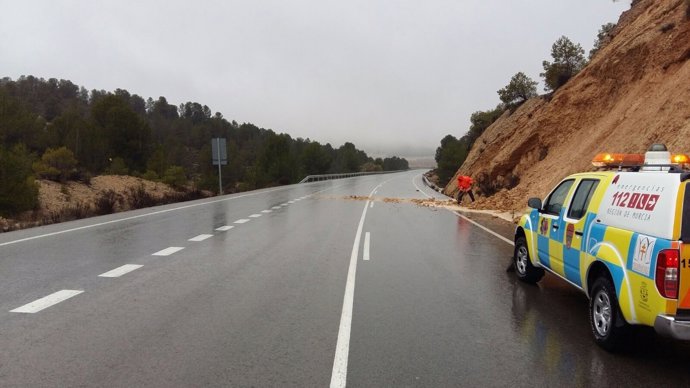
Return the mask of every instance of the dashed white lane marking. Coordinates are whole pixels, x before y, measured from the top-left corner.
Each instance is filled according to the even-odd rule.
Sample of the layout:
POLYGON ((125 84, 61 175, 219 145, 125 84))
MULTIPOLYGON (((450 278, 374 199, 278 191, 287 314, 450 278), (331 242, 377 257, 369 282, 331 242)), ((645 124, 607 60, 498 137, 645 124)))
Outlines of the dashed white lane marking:
POLYGON ((281 208, 281 206, 273 206, 272 208, 273 210, 277 210, 281 208))
POLYGON ((374 202, 372 201, 370 205, 370 208, 373 208, 374 206, 374 202))
MULTIPOLYGON (((350 339, 356 271, 360 244, 363 226, 369 206, 368 200, 364 207, 357 230, 351 254, 349 267, 344 297, 340 323, 330 385, 331 388, 343 388, 346 386, 350 339)), ((369 196, 370 197, 376 189, 383 184, 379 184, 372 192, 369 196)))
POLYGON ((42 298, 10 311, 16 313, 36 313, 42 310, 52 306, 56 304, 66 300, 83 292, 83 290, 62 290, 42 298))
POLYGON ((262 210, 261 213, 267 214, 272 212, 273 211, 268 209, 266 210, 262 210))
POLYGON ((200 242, 210 238, 214 236, 210 234, 202 234, 189 239, 188 241, 196 242, 200 242))
POLYGON ((365 261, 369 261, 370 259, 370 232, 366 232, 365 235, 364 245, 363 260, 365 261))
POLYGON ((170 247, 165 249, 164 249, 153 254, 151 255, 156 256, 168 256, 180 251, 184 249, 184 247, 170 247))
POLYGON ((296 202, 293 200, 289 201, 288 200, 288 204, 293 204, 296 202))
POLYGON ((252 218, 257 218, 262 216, 262 214, 253 214, 248 217, 252 218))
POLYGON ((218 231, 227 231, 233 228, 235 226, 225 225, 220 227, 219 227, 214 230, 218 231))
POLYGON ((238 224, 242 224, 246 223, 250 221, 249 219, 240 219, 234 222, 234 223, 238 224))
POLYGON ((288 203, 284 203, 279 206, 283 207, 288 206, 288 203))
MULTIPOLYGON (((284 188, 276 188, 263 191, 239 195, 233 197, 214 200, 206 202, 176 207, 169 209, 161 210, 133 216, 83 226, 30 237, 0 243, 0 247, 8 245, 20 243, 37 239, 64 234, 111 224, 118 223, 141 218, 156 215, 163 214, 180 210, 203 206, 252 196, 270 193, 275 191, 284 190, 284 188)), ((343 184, 319 190, 307 196, 312 196, 325 191, 335 189, 344 186, 343 184)))
MULTIPOLYGON (((83 226, 40 235, 20 239, 6 242, 0 243, 0 247, 46 237, 54 236, 81 230, 132 220, 155 215, 163 214, 180 210, 213 204, 221 202, 233 200, 246 197, 264 194, 280 190, 285 190, 282 188, 277 188, 259 192, 240 195, 233 197, 215 200, 196 204, 181 206, 169 209, 162 210, 114 220, 83 226)), ((341 185, 315 192, 312 195, 328 190, 343 186, 341 185)))
POLYGON ((114 269, 105 273, 97 276, 101 277, 114 278, 119 277, 125 274, 133 271, 142 267, 144 265, 127 264, 120 267, 114 269))

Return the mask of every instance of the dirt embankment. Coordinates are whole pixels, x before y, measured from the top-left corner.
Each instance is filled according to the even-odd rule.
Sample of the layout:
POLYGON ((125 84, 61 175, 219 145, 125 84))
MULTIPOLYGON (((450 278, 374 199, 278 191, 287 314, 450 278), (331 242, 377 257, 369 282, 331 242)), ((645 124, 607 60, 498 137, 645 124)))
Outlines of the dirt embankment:
POLYGON ((106 214, 209 196, 212 194, 193 190, 176 190, 165 184, 146 180, 130 176, 105 175, 95 177, 87 184, 73 181, 62 183, 45 180, 37 181, 39 188, 39 208, 34 211, 24 213, 13 219, 7 219, 0 217, 0 232, 2 232, 106 214))
MULTIPOLYGON (((652 142, 663 142, 674 152, 690 152, 690 22, 686 15, 687 3, 683 0, 639 0, 621 16, 611 40, 579 74, 550 97, 533 98, 511 114, 506 113, 483 133, 476 142, 457 174, 470 175, 477 181, 476 190, 481 197, 471 207, 504 210, 519 210, 525 208, 528 196, 544 196, 561 179, 570 173, 592 170, 591 160, 598 152, 644 152, 652 142)), ((454 196, 457 191, 455 178, 445 187, 445 194, 454 196)))

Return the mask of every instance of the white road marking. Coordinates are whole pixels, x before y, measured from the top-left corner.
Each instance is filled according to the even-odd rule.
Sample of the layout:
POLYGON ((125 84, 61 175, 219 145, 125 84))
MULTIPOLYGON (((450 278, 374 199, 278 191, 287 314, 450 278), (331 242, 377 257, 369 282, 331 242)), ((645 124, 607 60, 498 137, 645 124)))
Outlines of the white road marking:
POLYGON ((293 200, 289 201, 288 200, 288 204, 293 204, 296 202, 293 200))
POLYGON ((281 208, 280 206, 273 206, 272 208, 273 210, 277 210, 281 208))
POLYGON ((509 244, 514 246, 514 242, 507 238, 499 234, 467 217, 463 215, 458 212, 452 212, 461 218, 467 221, 485 231, 491 234, 505 242, 509 244))
POLYGON ((101 277, 114 278, 119 277, 125 274, 133 271, 142 267, 144 266, 142 265, 128 264, 122 266, 102 274, 97 276, 101 277))
POLYGON ((374 206, 374 202, 372 201, 370 205, 370 208, 373 208, 374 206))
POLYGON ((196 242, 200 242, 210 238, 214 236, 210 234, 202 234, 187 240, 189 241, 196 242))
POLYGON ((261 213, 267 214, 272 212, 272 210, 268 210, 268 209, 266 210, 262 210, 261 213))
MULTIPOLYGON (((72 232, 122 222, 145 217, 162 214, 185 209, 213 204, 251 196, 259 195, 281 190, 285 190, 285 188, 276 188, 258 192, 239 195, 233 197, 194 204, 181 206, 169 209, 161 210, 118 219, 64 230, 44 234, 0 243, 0 247, 33 240, 72 232)), ((335 189, 344 186, 343 184, 316 191, 308 196, 312 196, 325 191, 335 189)))
POLYGON ((250 221, 249 219, 240 219, 234 222, 234 223, 238 224, 242 224, 246 223, 250 221))
POLYGON ((170 247, 152 254, 154 256, 168 256, 180 251, 184 249, 184 247, 170 247))
POLYGON ((416 189, 422 194, 428 198, 432 198, 433 197, 427 194, 419 187, 418 187, 414 181, 414 180, 416 177, 421 176, 421 174, 416 176, 415 175, 412 179, 412 182, 416 189))
POLYGON ((257 218, 262 216, 262 214, 253 214, 248 217, 252 218, 257 218))
POLYGON ((288 203, 284 203, 279 206, 283 207, 288 206, 288 203))
POLYGON ((227 231, 233 228, 235 226, 226 225, 224 226, 222 226, 215 229, 217 231, 227 231))
POLYGON ((375 191, 370 195, 376 195, 377 194, 377 190, 375 191))
POLYGON ((59 303, 79 294, 85 292, 82 290, 62 290, 42 298, 10 311, 10 312, 21 313, 35 313, 59 303))
POLYGON ((370 232, 366 232, 365 235, 364 245, 363 260, 365 261, 369 261, 370 259, 370 232))
MULTIPOLYGON (((351 254, 345 291, 338 335, 330 385, 331 388, 343 388, 346 386, 350 339, 356 271, 360 244, 363 226, 369 206, 368 200, 364 207, 357 230, 351 254)), ((383 184, 379 184, 372 192, 369 196, 373 195, 374 191, 383 184)))
MULTIPOLYGON (((485 231, 491 234, 505 242, 509 244, 514 246, 514 242, 507 238, 499 234, 467 217, 455 211, 451 211, 452 213, 465 220, 485 231)), ((433 197, 427 194, 418 187, 414 181, 415 176, 412 181, 413 185, 417 188, 417 190, 428 198, 432 198, 433 197)), ((417 175, 420 176, 422 175, 417 175)))

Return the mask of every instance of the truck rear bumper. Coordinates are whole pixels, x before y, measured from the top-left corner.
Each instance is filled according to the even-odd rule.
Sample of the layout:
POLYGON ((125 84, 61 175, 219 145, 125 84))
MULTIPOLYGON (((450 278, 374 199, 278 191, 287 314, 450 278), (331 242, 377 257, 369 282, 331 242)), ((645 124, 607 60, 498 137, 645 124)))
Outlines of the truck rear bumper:
POLYGON ((682 340, 690 340, 690 321, 677 321, 674 316, 662 315, 658 315, 655 321, 654 327, 656 332, 662 335, 682 340))

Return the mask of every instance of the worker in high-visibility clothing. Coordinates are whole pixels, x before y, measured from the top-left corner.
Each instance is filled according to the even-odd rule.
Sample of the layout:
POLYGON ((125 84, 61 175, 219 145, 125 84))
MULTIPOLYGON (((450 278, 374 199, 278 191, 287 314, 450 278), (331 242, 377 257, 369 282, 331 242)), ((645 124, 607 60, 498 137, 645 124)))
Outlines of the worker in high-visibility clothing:
POLYGON ((471 201, 474 202, 475 200, 474 196, 472 192, 471 187, 474 181, 470 176, 459 175, 457 178, 458 182, 458 196, 457 200, 458 204, 460 204, 465 193, 469 194, 471 201))

